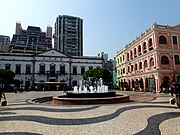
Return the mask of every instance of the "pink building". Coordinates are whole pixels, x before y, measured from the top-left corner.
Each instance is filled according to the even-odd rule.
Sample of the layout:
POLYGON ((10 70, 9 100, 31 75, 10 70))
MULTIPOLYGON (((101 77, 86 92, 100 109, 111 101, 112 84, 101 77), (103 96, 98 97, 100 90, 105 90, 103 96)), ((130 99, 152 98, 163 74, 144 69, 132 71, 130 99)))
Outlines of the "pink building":
MULTIPOLYGON (((159 25, 153 22, 152 26, 143 33, 133 41, 125 47, 126 48, 121 50, 125 51, 123 53, 125 57, 125 62, 124 62, 126 69, 125 78, 124 80, 128 83, 128 87, 129 89, 133 89, 133 88, 142 90, 146 91, 151 90, 156 90, 156 92, 160 90, 159 88, 161 84, 163 84, 165 88, 166 87, 170 86, 172 80, 176 80, 177 83, 180 83, 180 29, 180 25, 173 26, 163 25, 159 25)), ((120 79, 122 78, 118 78, 118 82, 120 79)))

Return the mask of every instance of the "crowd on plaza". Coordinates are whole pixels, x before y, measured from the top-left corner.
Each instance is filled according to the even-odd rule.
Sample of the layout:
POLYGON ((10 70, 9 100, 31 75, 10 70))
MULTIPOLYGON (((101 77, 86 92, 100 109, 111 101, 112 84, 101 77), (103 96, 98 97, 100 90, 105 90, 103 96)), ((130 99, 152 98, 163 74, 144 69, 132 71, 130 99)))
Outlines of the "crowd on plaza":
POLYGON ((164 85, 163 82, 160 87, 160 92, 158 93, 169 93, 170 91, 171 95, 172 96, 177 93, 180 93, 180 85, 178 84, 174 81, 173 80, 171 84, 164 85))

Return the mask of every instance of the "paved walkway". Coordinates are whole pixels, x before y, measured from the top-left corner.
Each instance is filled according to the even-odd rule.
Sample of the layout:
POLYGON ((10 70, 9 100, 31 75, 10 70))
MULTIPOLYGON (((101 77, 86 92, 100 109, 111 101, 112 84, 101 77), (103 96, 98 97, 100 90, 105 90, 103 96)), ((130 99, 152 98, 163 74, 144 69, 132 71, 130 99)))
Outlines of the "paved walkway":
POLYGON ((52 96, 59 95, 63 93, 57 91, 53 92, 38 92, 10 93, 6 93, 8 101, 8 106, 4 107, 0 107, 0 134, 15 135, 71 135, 161 135, 180 135, 180 110, 174 105, 169 104, 170 94, 159 94, 136 92, 128 92, 124 91, 120 93, 130 94, 130 99, 135 102, 117 104, 95 105, 69 106, 55 106, 50 103, 48 104, 32 104, 28 102, 31 99, 39 97, 52 96))

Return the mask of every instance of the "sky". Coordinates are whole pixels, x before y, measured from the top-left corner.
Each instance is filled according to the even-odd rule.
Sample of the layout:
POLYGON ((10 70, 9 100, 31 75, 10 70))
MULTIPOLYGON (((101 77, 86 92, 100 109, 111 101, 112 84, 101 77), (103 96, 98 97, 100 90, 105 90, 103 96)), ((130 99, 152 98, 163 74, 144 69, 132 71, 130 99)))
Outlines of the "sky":
POLYGON ((97 54, 103 52, 108 54, 109 59, 113 59, 116 55, 117 52, 147 29, 150 28, 153 22, 157 22, 158 24, 174 26, 175 25, 180 24, 180 0, 1 0, 0 15, 0 35, 6 35, 12 37, 15 32, 15 28, 16 22, 21 22, 22 28, 26 30, 28 26, 36 26, 41 27, 42 31, 46 31, 47 26, 50 25, 53 29, 54 34, 54 25, 57 15, 69 15, 79 17, 83 20, 83 50, 84 56, 97 56, 97 54))

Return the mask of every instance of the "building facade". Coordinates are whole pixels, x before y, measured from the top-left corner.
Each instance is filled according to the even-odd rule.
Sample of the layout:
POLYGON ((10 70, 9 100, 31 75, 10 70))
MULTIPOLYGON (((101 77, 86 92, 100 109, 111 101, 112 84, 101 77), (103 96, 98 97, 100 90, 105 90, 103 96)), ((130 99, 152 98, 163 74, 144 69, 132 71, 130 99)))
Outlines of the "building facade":
POLYGON ((69 56, 83 56, 83 21, 81 18, 77 17, 70 16, 64 15, 63 16, 59 15, 56 19, 55 26, 55 32, 53 36, 54 38, 54 46, 55 50, 59 51, 60 52, 69 56))
POLYGON ((0 52, 8 52, 9 51, 10 41, 10 37, 8 36, 0 35, 0 52))
POLYGON ((36 54, 36 53, 32 54, 22 53, 0 53, 0 68, 3 69, 8 69, 12 70, 15 74, 15 75, 14 79, 19 80, 22 82, 22 86, 27 87, 31 86, 36 82, 66 82, 70 86, 78 85, 80 80, 82 79, 82 74, 87 70, 94 68, 102 68, 102 59, 101 57, 77 56, 69 57, 55 50, 50 50, 40 53, 36 54))
POLYGON ((124 47, 121 51, 117 53, 116 57, 117 67, 118 80, 120 83, 124 76, 121 76, 121 69, 125 69, 125 79, 124 81, 128 84, 127 88, 129 89, 150 90, 154 90, 158 91, 161 84, 167 88, 170 86, 172 81, 176 80, 177 83, 180 83, 180 29, 180 25, 173 26, 163 25, 159 25, 153 22, 152 26, 143 33, 129 44, 124 47), (122 66, 119 62, 123 55, 124 59, 125 57, 125 61, 122 66))
POLYGON ((115 60, 116 58, 116 65, 117 79, 118 87, 123 90, 125 88, 126 78, 126 72, 125 57, 125 48, 122 48, 121 50, 117 52, 116 56, 115 60))
POLYGON ((48 26, 46 32, 42 32, 41 28, 39 27, 32 26, 28 26, 27 30, 22 29, 21 24, 22 23, 16 23, 16 28, 15 33, 12 38, 10 48, 11 51, 20 50, 35 50, 33 49, 40 50, 46 50, 50 48, 51 50, 52 46, 52 27, 48 26))

